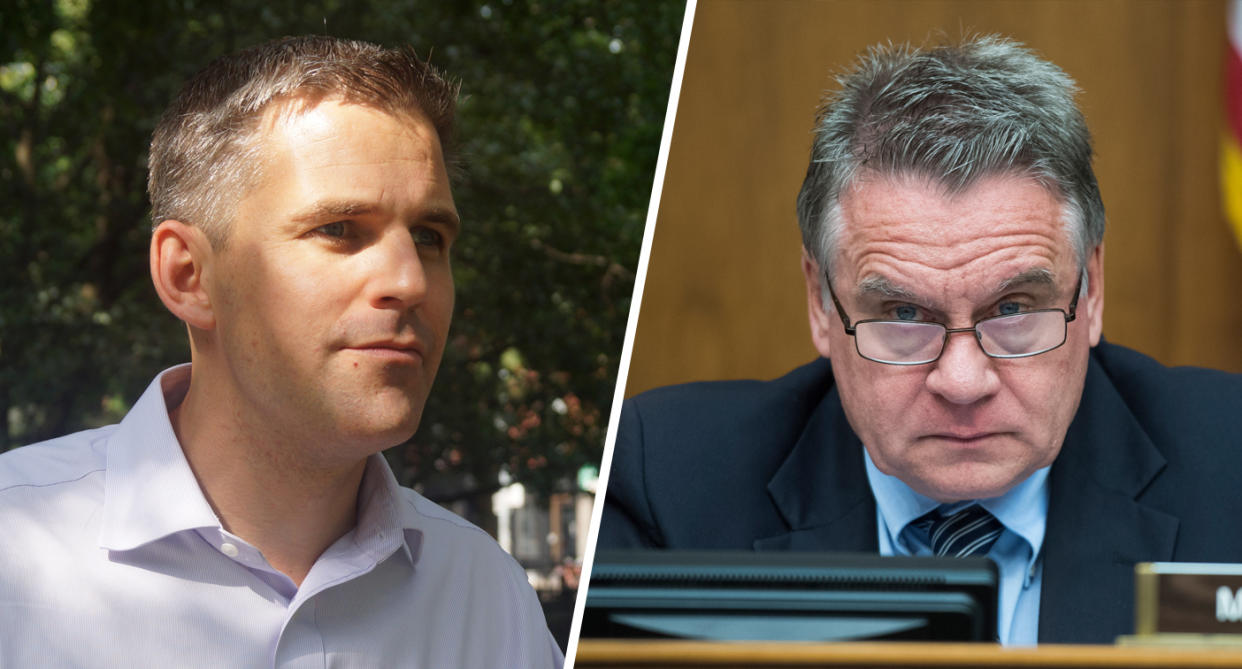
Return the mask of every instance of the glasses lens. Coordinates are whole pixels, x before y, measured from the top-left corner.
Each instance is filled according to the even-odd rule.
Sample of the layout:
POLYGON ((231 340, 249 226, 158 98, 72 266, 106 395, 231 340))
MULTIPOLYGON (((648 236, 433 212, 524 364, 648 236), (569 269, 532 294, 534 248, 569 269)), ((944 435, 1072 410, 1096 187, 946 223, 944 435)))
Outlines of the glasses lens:
POLYGON ((980 336, 980 342, 984 351, 993 357, 1019 357, 1037 354, 1053 349, 1063 344, 1066 336, 1065 314, 1059 310, 1045 310, 991 318, 978 323, 976 328, 980 336))
POLYGON ((944 342, 945 330, 943 326, 931 323, 888 321, 858 322, 855 336, 858 352, 864 357, 875 361, 891 363, 918 364, 932 361, 939 357, 944 342))

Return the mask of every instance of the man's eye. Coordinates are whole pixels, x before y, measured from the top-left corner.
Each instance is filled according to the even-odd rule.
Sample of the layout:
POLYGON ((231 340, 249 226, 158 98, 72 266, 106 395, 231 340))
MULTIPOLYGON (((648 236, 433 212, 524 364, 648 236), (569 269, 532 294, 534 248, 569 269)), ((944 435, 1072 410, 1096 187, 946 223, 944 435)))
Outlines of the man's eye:
POLYGON ((334 238, 341 238, 345 237, 347 230, 346 222, 342 221, 336 221, 316 228, 316 231, 326 236, 334 238))
POLYGON ((429 227, 419 226, 411 229, 411 234, 416 244, 422 246, 430 246, 439 247, 443 245, 443 235, 435 229, 429 227))
POLYGON ((1016 302, 1004 302, 998 305, 997 310, 999 315, 1014 315, 1023 311, 1023 305, 1016 302))
POLYGON ((908 305, 901 305, 894 308, 893 312, 897 320, 918 320, 918 310, 916 307, 908 305))

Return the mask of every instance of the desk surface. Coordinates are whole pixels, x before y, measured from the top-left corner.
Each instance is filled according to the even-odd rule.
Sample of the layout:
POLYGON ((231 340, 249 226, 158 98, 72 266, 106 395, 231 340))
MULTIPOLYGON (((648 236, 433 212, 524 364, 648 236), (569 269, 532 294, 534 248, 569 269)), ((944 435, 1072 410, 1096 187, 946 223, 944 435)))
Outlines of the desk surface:
POLYGON ((1079 668, 1223 667, 1242 668, 1242 647, 1214 648, 1043 645, 1038 647, 1006 648, 991 644, 941 643, 811 643, 636 641, 585 639, 579 643, 574 667, 581 669, 602 668, 709 667, 716 669, 779 667, 960 667, 967 668, 1036 667, 1079 668))

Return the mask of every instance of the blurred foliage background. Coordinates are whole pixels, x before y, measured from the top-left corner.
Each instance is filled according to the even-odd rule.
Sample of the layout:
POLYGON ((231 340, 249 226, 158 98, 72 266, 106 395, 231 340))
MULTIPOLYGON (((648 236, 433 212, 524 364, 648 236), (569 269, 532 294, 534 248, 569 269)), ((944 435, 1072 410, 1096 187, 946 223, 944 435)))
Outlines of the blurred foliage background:
POLYGON ((512 479, 543 495, 573 487, 578 469, 600 460, 684 8, 681 2, 493 1, 327 0, 322 2, 154 0, 136 3, 77 0, 8 0, 0 5, 0 189, 0 450, 119 420, 159 369, 190 359, 184 327, 161 307, 148 278, 149 209, 145 195, 146 149, 154 123, 184 79, 219 55, 286 34, 324 33, 394 46, 407 43, 462 82, 458 142, 463 171, 453 190, 465 226, 453 261, 459 297, 448 348, 418 435, 387 453, 401 481, 440 501, 474 508, 473 519, 487 526, 491 492, 512 479))

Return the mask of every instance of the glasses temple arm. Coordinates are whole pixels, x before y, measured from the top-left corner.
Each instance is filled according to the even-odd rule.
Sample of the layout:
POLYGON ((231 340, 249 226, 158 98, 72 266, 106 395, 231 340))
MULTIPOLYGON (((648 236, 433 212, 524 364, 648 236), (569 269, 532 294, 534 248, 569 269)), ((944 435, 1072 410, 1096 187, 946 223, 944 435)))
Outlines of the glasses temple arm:
POLYGON ((826 270, 824 272, 824 282, 834 306, 842 322, 846 334, 851 335, 855 335, 855 328, 851 326, 849 317, 845 312, 832 287, 830 279, 826 270))

